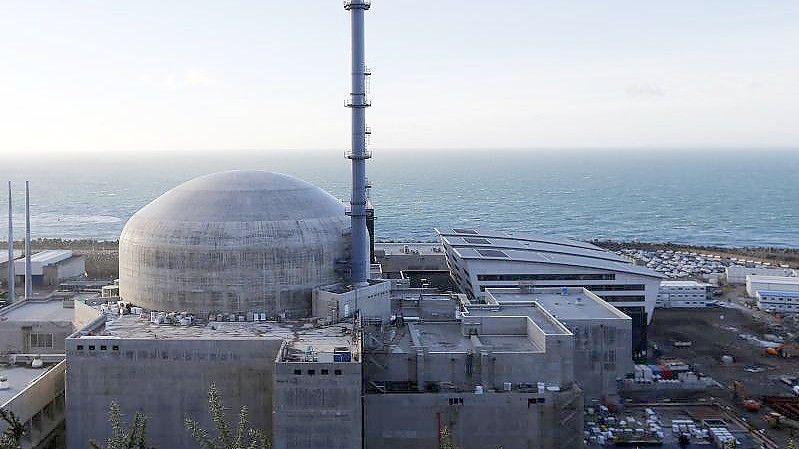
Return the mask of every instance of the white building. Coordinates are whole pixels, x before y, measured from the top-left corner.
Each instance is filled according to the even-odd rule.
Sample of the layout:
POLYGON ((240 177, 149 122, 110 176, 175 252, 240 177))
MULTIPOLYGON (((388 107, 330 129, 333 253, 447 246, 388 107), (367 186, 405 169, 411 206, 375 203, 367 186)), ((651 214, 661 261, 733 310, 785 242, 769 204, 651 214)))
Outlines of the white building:
POLYGON ((758 291, 764 290, 769 291, 799 291, 799 277, 787 276, 772 276, 750 275, 746 277, 746 287, 747 295, 754 298, 758 291))
POLYGON ((707 302, 710 296, 710 290, 711 284, 694 281, 665 280, 661 282, 656 304, 657 308, 699 308, 707 306, 707 302))
POLYGON ((788 268, 776 267, 748 267, 737 265, 733 265, 725 268, 725 276, 727 284, 738 284, 742 285, 746 283, 747 276, 752 275, 775 276, 796 276, 796 270, 788 268))
POLYGON ((761 310, 788 313, 799 313, 799 291, 781 291, 759 290, 756 292, 757 304, 761 310))
POLYGON ((633 321, 633 355, 646 351, 646 328, 652 316, 662 275, 650 269, 632 264, 629 260, 591 244, 571 240, 532 235, 454 228, 443 228, 436 230, 444 247, 450 271, 457 289, 473 301, 485 297, 485 288, 514 288, 519 286, 550 287, 584 287, 631 317, 633 321))

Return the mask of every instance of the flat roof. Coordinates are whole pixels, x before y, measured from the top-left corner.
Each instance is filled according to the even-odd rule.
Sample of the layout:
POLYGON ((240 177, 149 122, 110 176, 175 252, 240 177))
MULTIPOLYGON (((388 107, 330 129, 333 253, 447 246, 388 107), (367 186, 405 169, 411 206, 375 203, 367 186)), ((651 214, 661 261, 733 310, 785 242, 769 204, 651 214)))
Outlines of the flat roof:
MULTIPOLYGON (((124 315, 108 321, 92 330, 92 338, 103 337, 125 339, 223 340, 239 340, 270 339, 287 341, 289 349, 305 352, 310 346, 320 353, 332 353, 334 348, 341 347, 353 348, 352 335, 352 325, 348 323, 340 323, 324 326, 317 326, 308 321, 267 322, 261 321, 229 322, 210 322, 185 326, 169 324, 154 324, 148 319, 133 315, 124 315)), ((81 339, 80 335, 73 334, 72 339, 81 339)))
POLYGON ((515 240, 523 242, 540 243, 549 244, 594 250, 604 250, 601 248, 592 244, 575 240, 554 237, 537 234, 523 233, 516 233, 488 230, 477 228, 459 228, 443 227, 434 229, 441 236, 449 236, 493 238, 509 240, 515 240))
MULTIPOLYGON (((413 334, 423 346, 429 348, 430 352, 469 352, 475 348, 471 336, 463 336, 462 331, 462 326, 460 322, 456 322, 417 323, 409 324, 409 333, 413 334)), ((512 335, 495 335, 481 334, 476 337, 482 344, 494 346, 496 351, 523 352, 543 352, 543 348, 538 347, 526 334, 512 335)))
POLYGON ((64 308, 63 301, 59 300, 40 301, 36 300, 25 300, 13 304, 0 310, 0 316, 5 317, 10 321, 23 321, 28 322, 51 321, 73 322, 74 316, 74 308, 64 308))
POLYGON ((6 390, 0 390, 0 407, 5 407, 10 400, 38 378, 43 375, 56 365, 47 365, 44 367, 36 369, 28 367, 16 366, 6 366, 0 365, 0 377, 7 377, 10 388, 6 390))
POLYGON ((486 248, 502 250, 506 249, 523 251, 527 251, 573 255, 577 255, 585 257, 628 263, 628 259, 598 247, 590 248, 536 240, 522 240, 513 238, 499 237, 469 236, 451 236, 441 235, 442 240, 451 246, 456 247, 486 248))
POLYGON ((778 276, 756 275, 747 275, 747 280, 751 282, 756 282, 771 283, 793 285, 799 285, 799 277, 789 276, 778 276))
POLYGON ((690 280, 661 280, 661 286, 680 286, 687 287, 704 287, 711 286, 711 284, 690 280))
MULTIPOLYGON (((517 288, 487 288, 486 294, 498 302, 501 308, 499 313, 518 313, 522 306, 535 303, 548 312, 556 319, 571 320, 612 319, 630 320, 631 318, 621 312, 616 308, 592 293, 582 288, 568 288, 566 296, 562 294, 562 289, 548 289, 544 288, 527 291, 517 288), (504 312, 503 309, 509 309, 509 312, 504 312)), ((480 308, 480 304, 473 305, 466 307, 470 310, 480 308)))
POLYGON ((412 255, 416 254, 421 255, 439 255, 443 257, 445 253, 442 244, 433 242, 421 243, 410 242, 406 243, 398 242, 400 243, 384 243, 376 242, 374 245, 376 250, 383 250, 387 256, 402 255, 412 255), (405 252, 406 248, 414 252, 405 252))

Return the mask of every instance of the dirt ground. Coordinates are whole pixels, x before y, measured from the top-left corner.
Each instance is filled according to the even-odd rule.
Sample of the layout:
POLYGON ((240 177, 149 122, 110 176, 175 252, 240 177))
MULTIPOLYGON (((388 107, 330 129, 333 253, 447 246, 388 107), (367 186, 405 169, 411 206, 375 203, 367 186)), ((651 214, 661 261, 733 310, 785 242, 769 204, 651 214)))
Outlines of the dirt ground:
MULTIPOLYGON (((729 404, 742 416, 748 420, 758 429, 766 429, 771 438, 784 443, 789 436, 787 431, 776 431, 767 427, 762 417, 770 410, 765 405, 759 413, 752 413, 744 410, 733 397, 733 381, 740 380, 751 397, 761 400, 763 395, 791 395, 790 388, 779 380, 780 375, 799 375, 799 358, 784 359, 766 355, 763 348, 739 337, 739 334, 751 334, 761 337, 768 327, 766 314, 754 313, 759 316, 758 320, 753 319, 753 312, 740 308, 724 307, 720 308, 686 309, 656 309, 648 334, 650 345, 655 344, 662 350, 663 356, 681 359, 694 367, 695 371, 709 375, 725 388, 718 399, 729 404), (692 341, 692 347, 676 349, 673 345, 673 341, 692 341), (731 355, 735 362, 725 366, 721 361, 722 355, 731 355), (761 367, 765 370, 755 374, 744 370, 748 367, 761 367)), ((726 299, 741 303, 737 289, 725 295, 726 299)))

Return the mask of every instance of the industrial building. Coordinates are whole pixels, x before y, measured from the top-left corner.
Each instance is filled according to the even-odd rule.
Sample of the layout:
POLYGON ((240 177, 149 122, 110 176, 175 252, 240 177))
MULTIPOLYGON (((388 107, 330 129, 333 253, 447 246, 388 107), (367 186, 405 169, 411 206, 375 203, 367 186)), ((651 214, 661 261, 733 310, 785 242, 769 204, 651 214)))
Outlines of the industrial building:
POLYGON ((749 297, 755 298, 758 291, 798 292, 799 292, 799 277, 789 276, 776 276, 754 275, 748 275, 746 278, 746 292, 749 297))
POLYGON ((781 291, 759 290, 756 293, 757 305, 761 310, 785 313, 799 313, 799 291, 781 291))
POLYGON ((746 284, 747 276, 751 275, 774 276, 797 276, 797 271, 791 268, 779 267, 749 267, 738 265, 732 265, 725 268, 725 272, 724 277, 727 284, 736 285, 742 285, 746 284))
MULTIPOLYGON (((78 328, 101 316, 97 310, 84 306, 77 311, 72 300, 29 300, 20 301, 0 310, 0 408, 12 411, 25 427, 25 434, 21 443, 23 449, 42 447, 53 442, 60 442, 63 447, 63 426, 65 414, 65 338, 78 328)), ((5 429, 6 423, 0 421, 0 433, 5 429)))
POLYGON ((696 308, 706 307, 711 295, 711 284, 694 281, 670 280, 665 280, 661 282, 658 295, 656 302, 656 307, 661 308, 696 308))
POLYGON ((511 288, 526 284, 538 287, 585 287, 633 319, 633 357, 646 352, 646 328, 651 320, 662 275, 650 269, 632 264, 629 260, 591 244, 571 240, 524 234, 489 231, 474 229, 443 228, 436 230, 444 247, 448 265, 457 289, 465 294, 472 300, 481 300, 488 288, 511 288))
POLYGON ((338 281, 346 268, 349 227, 343 203, 321 189, 291 176, 257 170, 243 170, 216 173, 196 178, 178 186, 162 195, 132 216, 121 233, 119 247, 120 296, 139 306, 154 310, 186 311, 200 315, 223 313, 264 314, 269 317, 306 317, 311 313, 310 295, 313 288, 338 281))
MULTIPOLYGON (((61 281, 82 277, 85 273, 85 257, 81 255, 76 255, 70 250, 46 250, 32 254, 30 259, 32 282, 32 286, 43 287, 57 286, 61 281)), ((17 277, 17 284, 24 283, 25 265, 26 261, 24 257, 15 261, 15 270, 17 277)))

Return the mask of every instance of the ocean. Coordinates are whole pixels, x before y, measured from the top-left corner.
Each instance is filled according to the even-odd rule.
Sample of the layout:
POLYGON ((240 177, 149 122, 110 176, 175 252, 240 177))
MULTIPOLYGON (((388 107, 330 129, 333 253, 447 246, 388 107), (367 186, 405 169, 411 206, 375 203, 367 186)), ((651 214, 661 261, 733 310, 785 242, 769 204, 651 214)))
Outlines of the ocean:
MULTIPOLYGON (((703 245, 799 247, 799 151, 781 150, 712 151, 662 150, 558 150, 425 151, 377 150, 367 165, 376 213, 377 240, 435 240, 434 226, 477 226, 494 229, 532 232, 579 239, 635 240, 703 245)), ((348 199, 350 179, 349 166, 341 151, 229 151, 170 153, 79 154, 29 157, 0 166, 0 180, 13 180, 17 238, 22 238, 24 225, 24 180, 31 180, 33 237, 116 240, 127 219, 144 205, 172 187, 195 176, 227 169, 261 169, 291 174, 322 187, 338 198, 348 199)), ((4 187, 1 204, 6 208, 4 187)))

